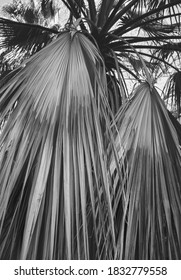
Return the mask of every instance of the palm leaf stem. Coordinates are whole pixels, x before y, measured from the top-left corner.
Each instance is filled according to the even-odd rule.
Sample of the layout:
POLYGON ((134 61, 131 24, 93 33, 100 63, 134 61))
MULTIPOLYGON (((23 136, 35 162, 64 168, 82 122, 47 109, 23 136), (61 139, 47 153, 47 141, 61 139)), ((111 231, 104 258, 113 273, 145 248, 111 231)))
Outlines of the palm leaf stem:
MULTIPOLYGON (((106 21, 105 24, 102 28, 100 34, 100 35, 104 34, 119 20, 122 16, 123 15, 138 1, 134 0, 131 0, 133 1, 129 1, 131 2, 123 8, 122 10, 115 15, 114 16, 111 21, 110 23, 109 21, 109 17, 107 20, 107 27, 106 25, 106 21)), ((116 10, 116 7, 115 8, 116 10)))
MULTIPOLYGON (((150 58, 153 59, 157 60, 167 65, 177 71, 179 69, 177 68, 172 64, 169 63, 163 59, 160 58, 151 54, 145 53, 138 51, 139 54, 150 58)), ((136 53, 132 50, 127 50, 128 53, 132 53, 134 54, 136 53)))

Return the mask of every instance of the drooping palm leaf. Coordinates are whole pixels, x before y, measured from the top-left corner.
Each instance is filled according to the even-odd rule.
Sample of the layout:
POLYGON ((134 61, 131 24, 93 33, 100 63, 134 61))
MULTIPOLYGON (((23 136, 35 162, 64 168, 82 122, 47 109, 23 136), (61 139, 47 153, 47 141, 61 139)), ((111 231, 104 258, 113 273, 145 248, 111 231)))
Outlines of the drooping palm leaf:
POLYGON ((167 111, 170 119, 177 133, 178 138, 180 146, 181 149, 181 126, 180 122, 176 119, 176 116, 175 118, 169 110, 167 111))
POLYGON ((164 93, 165 91, 165 98, 167 102, 168 106, 170 106, 175 109, 173 113, 175 113, 176 117, 179 117, 181 113, 181 72, 179 71, 178 71, 174 73, 168 78, 167 84, 166 82, 164 93))
POLYGON ((23 50, 32 51, 33 54, 33 49, 40 49, 43 47, 50 41, 53 34, 58 34, 58 31, 41 26, 33 24, 29 24, 17 22, 10 20, 2 18, 0 18, 0 26, 1 32, 0 39, 0 47, 3 48, 17 48, 23 50))
POLYGON ((15 101, 19 100, 4 129, 0 139, 1 152, 0 173, 0 258, 23 259, 65 259, 114 258, 114 236, 113 217, 111 207, 111 198, 109 186, 109 176, 107 170, 106 149, 107 141, 112 142, 111 138, 106 140, 103 134, 109 121, 106 111, 106 99, 104 103, 105 80, 104 65, 94 45, 83 34, 72 32, 64 32, 55 41, 36 54, 27 62, 26 67, 12 77, 10 81, 0 87, 0 112, 3 117, 15 101))
POLYGON ((40 50, 53 40, 54 37, 58 34, 57 30, 47 28, 39 25, 17 22, 2 18, 0 18, 0 50, 1 48, 0 61, 1 77, 11 71, 22 63, 26 59, 35 53, 40 50), (8 66, 4 69, 4 64, 8 66))
MULTIPOLYGON (((160 97, 155 88, 151 88, 146 82, 137 87, 133 99, 121 110, 117 116, 117 123, 119 131, 119 137, 117 137, 117 143, 120 156, 120 163, 125 164, 126 163, 124 193, 124 200, 118 199, 117 207, 115 209, 117 232, 117 244, 120 259, 181 259, 181 154, 177 134, 171 122, 166 109, 160 97), (124 201, 124 207, 121 206, 124 201)), ((121 184, 117 184, 117 193, 120 187, 122 188, 121 184)))
MULTIPOLYGON (((139 71, 135 74, 135 62, 138 59, 146 65, 150 64, 150 60, 143 62, 147 58, 153 58, 155 63, 164 62, 158 51, 163 51, 168 66, 169 51, 180 54, 180 39, 179 0, 141 1, 132 0, 100 1, 98 7, 95 1, 71 0, 62 0, 70 12, 70 24, 76 18, 80 24, 79 29, 85 32, 87 37, 75 31, 62 33, 59 38, 1 81, 0 90, 0 115, 2 119, 14 108, 1 136, 0 145, 0 258, 45 259, 106 259, 119 258, 124 259, 163 258, 176 259, 181 258, 180 223, 181 204, 180 191, 180 152, 177 136, 180 142, 180 127, 168 114, 155 89, 143 84, 135 92, 135 96, 130 103, 124 105, 117 117, 117 129, 113 116, 128 97, 125 88, 125 72, 140 80, 139 71), (139 36, 133 33, 145 28, 151 37, 139 36), (112 131, 116 131, 117 148, 115 147, 110 125, 111 117, 113 121, 112 131), (114 114, 110 114, 106 97, 114 114), (173 26, 167 27, 167 18, 173 26), (163 22, 164 31, 159 28, 163 22), (140 13, 139 17, 129 16, 140 13), (171 123, 170 118, 176 129, 176 133, 171 123), (150 25, 154 32, 150 32, 150 25), (129 56, 135 54, 131 60, 129 56)), ((5 28, 3 23, 0 27, 6 33, 2 36, 11 42, 12 28, 5 28)), ((49 42, 59 32, 48 33, 49 42)), ((39 26, 27 25, 37 30, 36 36, 40 33, 39 26)), ((28 50, 38 51, 30 43, 28 50)), ((47 8, 52 0, 44 0, 47 8)), ((17 33, 20 25, 16 22, 17 33)), ((7 61, 3 59, 2 68, 7 61)), ((43 38, 43 46, 47 45, 43 38)), ((67 28, 73 29, 68 23, 67 28)))

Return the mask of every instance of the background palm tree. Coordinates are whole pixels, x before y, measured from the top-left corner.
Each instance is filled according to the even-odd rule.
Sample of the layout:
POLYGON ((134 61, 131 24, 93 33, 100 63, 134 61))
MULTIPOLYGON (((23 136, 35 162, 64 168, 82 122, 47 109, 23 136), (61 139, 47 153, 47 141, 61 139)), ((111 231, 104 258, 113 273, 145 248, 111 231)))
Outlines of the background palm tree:
POLYGON ((25 1, 21 0, 13 0, 13 2, 3 7, 2 10, 7 19, 1 19, 1 26, 3 26, 2 34, 1 37, 5 40, 2 40, 1 45, 2 51, 1 49, 0 62, 1 76, 5 75, 10 71, 14 69, 22 63, 26 59, 45 46, 52 41, 53 36, 58 33, 60 27, 59 8, 53 4, 51 0, 50 2, 44 1, 40 1, 38 2, 34 0, 25 1), (20 30, 19 25, 14 22, 25 23, 20 30), (51 31, 46 28, 51 26, 51 31), (39 29, 36 29, 38 25, 39 29))
MULTIPOLYGON (((12 112, 2 132, 0 140, 1 153, 0 164, 0 254, 2 259, 181 259, 181 153, 179 144, 181 140, 180 125, 166 108, 154 85, 155 79, 150 72, 160 73, 172 69, 179 74, 180 44, 180 1, 145 1, 125 0, 113 1, 101 0, 98 4, 93 1, 61 0, 69 11, 68 24, 61 30, 31 23, 17 22, 0 17, 1 47, 5 49, 6 57, 17 49, 22 58, 21 63, 0 81, 0 111, 2 120, 11 109, 12 112), (131 93, 127 88, 127 78, 131 75, 137 82, 138 86, 131 93)), ((178 79, 172 78, 172 95, 179 113, 180 103, 177 83, 173 86, 178 79)), ((53 1, 41 1, 50 8, 53 1)), ((1 59, 2 66, 10 61, 1 59)))

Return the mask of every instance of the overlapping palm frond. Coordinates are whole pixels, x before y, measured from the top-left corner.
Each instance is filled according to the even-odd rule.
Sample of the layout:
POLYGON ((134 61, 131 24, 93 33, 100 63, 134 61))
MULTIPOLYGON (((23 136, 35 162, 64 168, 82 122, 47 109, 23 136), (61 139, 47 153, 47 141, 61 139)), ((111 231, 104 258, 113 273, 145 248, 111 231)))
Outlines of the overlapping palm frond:
POLYGON ((38 51, 51 42, 53 38, 58 32, 58 31, 40 26, 39 25, 29 24, 17 22, 2 18, 0 18, 0 27, 1 31, 0 36, 0 46, 1 50, 0 61, 1 75, 4 73, 3 68, 4 65, 7 64, 7 68, 5 72, 7 74, 7 70, 11 70, 21 64, 24 60, 38 51))
MULTIPOLYGON (((106 70, 109 74, 113 69, 116 71, 121 68, 120 75, 126 76, 131 76, 139 81, 142 78, 135 73, 135 69, 128 57, 133 56, 134 50, 140 54, 149 63, 154 57, 154 63, 161 63, 167 65, 169 57, 168 52, 176 53, 180 52, 180 22, 175 19, 177 13, 177 18, 181 14, 179 9, 180 5, 180 0, 170 1, 161 1, 160 4, 153 7, 144 4, 144 12, 138 4, 143 2, 134 0, 130 1, 125 0, 115 1, 100 1, 99 7, 95 1, 63 0, 64 5, 69 9, 71 19, 68 25, 72 24, 73 20, 78 20, 81 16, 80 28, 83 32, 88 33, 93 40, 97 44, 104 59, 106 67, 106 70), (130 32, 135 32, 135 35, 142 29, 146 29, 148 36, 135 36, 130 35, 130 32), (172 24, 167 22, 168 19, 173 20, 172 24), (161 54, 167 52, 167 57, 161 54), (178 9, 176 14, 173 8, 178 9)), ((41 29, 39 38, 42 39, 33 48, 36 52, 39 48, 44 46, 42 40, 46 42, 57 32, 52 30, 46 32, 41 29), (42 32, 45 37, 47 38, 42 37, 42 32)), ((52 0, 48 0, 44 3, 47 7, 52 4, 52 0)), ((8 30, 5 31, 3 36, 8 37, 8 30)), ((125 91, 121 91, 123 98, 127 94, 125 91)), ((173 67, 175 68, 178 66, 173 63, 173 67)), ((138 59, 137 54, 133 60, 138 59)), ((28 46, 25 41, 25 47, 28 46)), ((4 64, 5 60, 1 63, 4 64)), ((119 105, 121 106, 121 101, 119 105)))
POLYGON ((0 43, 0 47, 3 48, 13 49, 18 48, 18 50, 25 51, 23 50, 30 51, 31 49, 32 53, 34 53, 38 50, 44 47, 51 39, 51 38, 54 34, 58 34, 58 31, 41 26, 33 24, 22 23, 2 18, 0 18, 1 39, 0 43))
POLYGON ((176 11, 178 11, 180 7, 180 3, 177 2, 177 4, 175 0, 143 0, 142 3, 144 3, 145 7, 146 5, 150 8, 148 9, 153 9, 158 8, 164 6, 162 5, 173 4, 175 1, 176 5, 175 6, 170 9, 172 9, 176 11))
POLYGON ((0 111, 2 119, 16 99, 19 101, 1 135, 1 162, 0 179, 1 185, 0 204, 0 244, 0 258, 10 259, 65 259, 114 258, 114 231, 108 170, 106 155, 107 141, 112 142, 109 130, 105 96, 105 83, 104 64, 95 46, 81 33, 64 32, 57 39, 35 55, 29 60, 24 68, 0 88, 0 111), (106 140, 103 132, 108 136, 106 140))
POLYGON ((175 114, 175 117, 179 118, 181 114, 181 72, 179 71, 174 73, 168 78, 165 88, 164 93, 165 99, 167 103, 170 108, 173 108, 173 114, 175 114))
POLYGON ((180 146, 181 149, 181 125, 179 121, 177 120, 177 116, 175 117, 173 116, 173 112, 172 114, 169 110, 167 110, 169 117, 177 133, 178 138, 180 146))
POLYGON ((26 59, 44 47, 54 39, 59 32, 60 26, 54 23, 55 24, 51 24, 51 20, 53 16, 55 16, 58 9, 52 8, 49 14, 48 9, 52 7, 51 3, 43 3, 46 1, 42 1, 37 7, 34 0, 30 0, 26 3, 20 0, 14 0, 13 2, 3 7, 3 12, 7 18, 0 18, 0 46, 1 54, 0 58, 1 72, 1 77, 18 66, 26 59), (6 69, 3 65, 7 65, 6 69))
MULTIPOLYGON (((181 216, 181 153, 177 134, 171 122, 164 104, 155 88, 151 88, 147 83, 143 83, 135 89, 135 94, 131 101, 123 107, 117 116, 117 124, 119 131, 119 137, 117 137, 117 144, 120 157, 120 163, 125 164, 126 163, 124 192, 125 202, 123 210, 118 202, 115 212, 116 214, 117 235, 117 239, 119 258, 124 259, 181 259, 181 226, 180 222, 181 216)), ((117 188, 121 188, 118 183, 117 188)))
MULTIPOLYGON (((101 1, 97 4, 95 0, 61 0, 71 13, 64 30, 56 30, 32 24, 19 23, 0 18, 0 28, 2 36, 1 46, 5 48, 6 55, 18 48, 21 53, 23 49, 29 58, 20 65, 0 81, 0 116, 3 121, 8 114, 8 119, 0 138, 0 258, 5 259, 181 259, 181 153, 180 149, 181 137, 181 126, 167 110, 154 86, 149 70, 162 71, 163 64, 178 72, 179 64, 170 62, 170 50, 174 60, 176 55, 180 56, 180 0, 140 1, 133 0, 101 1), (127 89, 126 78, 129 74, 140 84, 135 91, 130 93, 127 89), (147 79, 149 83, 142 83, 142 79, 147 79), (26 34, 26 40, 22 39, 22 35, 26 34)), ((177 99, 178 111, 180 105, 179 92, 180 86, 178 73, 173 92, 177 91, 177 99)), ((44 0, 45 17, 53 0, 44 0)), ((7 60, 2 60, 2 67, 6 67, 7 60)))
MULTIPOLYGON (((181 16, 180 5, 180 1, 163 1, 156 5, 152 6, 144 4, 144 11, 142 5, 144 1, 128 1, 110 1, 109 3, 105 1, 101 1, 98 9, 95 4, 89 5, 90 10, 86 18, 81 14, 77 15, 74 12, 74 17, 77 18, 81 16, 87 19, 91 33, 99 47, 105 61, 106 69, 110 72, 114 68, 117 72, 118 66, 125 74, 126 72, 134 78, 139 80, 141 77, 136 74, 130 59, 126 59, 135 53, 135 49, 149 64, 154 58, 154 63, 158 64, 162 63, 164 67, 171 66, 176 69, 178 66, 173 63, 169 64, 169 55, 166 57, 162 55, 166 51, 174 56, 176 53, 180 52, 179 44, 181 39, 180 34, 180 22, 176 18, 181 16), (144 34, 139 32, 142 32, 140 30, 144 31, 144 34), (174 7, 177 11, 175 13, 174 7), (134 31, 135 36, 132 35, 134 31)), ((74 5, 76 1, 66 0, 64 2, 74 5)), ((133 60, 138 59, 137 54, 133 60)), ((122 95, 127 95, 124 91, 122 95)))

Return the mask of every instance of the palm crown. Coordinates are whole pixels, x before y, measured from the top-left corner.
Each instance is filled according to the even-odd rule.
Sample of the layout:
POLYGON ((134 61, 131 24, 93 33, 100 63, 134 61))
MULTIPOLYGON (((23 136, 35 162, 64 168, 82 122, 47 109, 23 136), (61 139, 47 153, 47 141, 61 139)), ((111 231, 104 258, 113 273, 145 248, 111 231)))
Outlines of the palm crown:
MULTIPOLYGON (((35 22, 16 21, 0 18, 1 37, 0 46, 4 49, 0 64, 5 76, 0 83, 0 111, 2 120, 11 111, 0 138, 1 153, 0 166, 0 244, 0 258, 48 259, 179 259, 181 255, 181 171, 181 153, 179 145, 181 138, 181 128, 178 122, 166 108, 154 85, 154 78, 151 72, 159 73, 170 71, 172 78, 164 97, 175 104, 179 117, 180 111, 180 73, 179 69, 180 49, 180 1, 169 1, 101 0, 98 4, 92 0, 61 0, 69 12, 67 23, 63 29, 39 25, 35 22), (139 84, 131 94, 127 87, 127 77, 133 77, 139 84), (21 58, 20 63, 14 55, 15 51, 21 58)), ((46 8, 48 17, 55 14, 56 2, 52 0, 42 1, 40 6, 46 8)))

